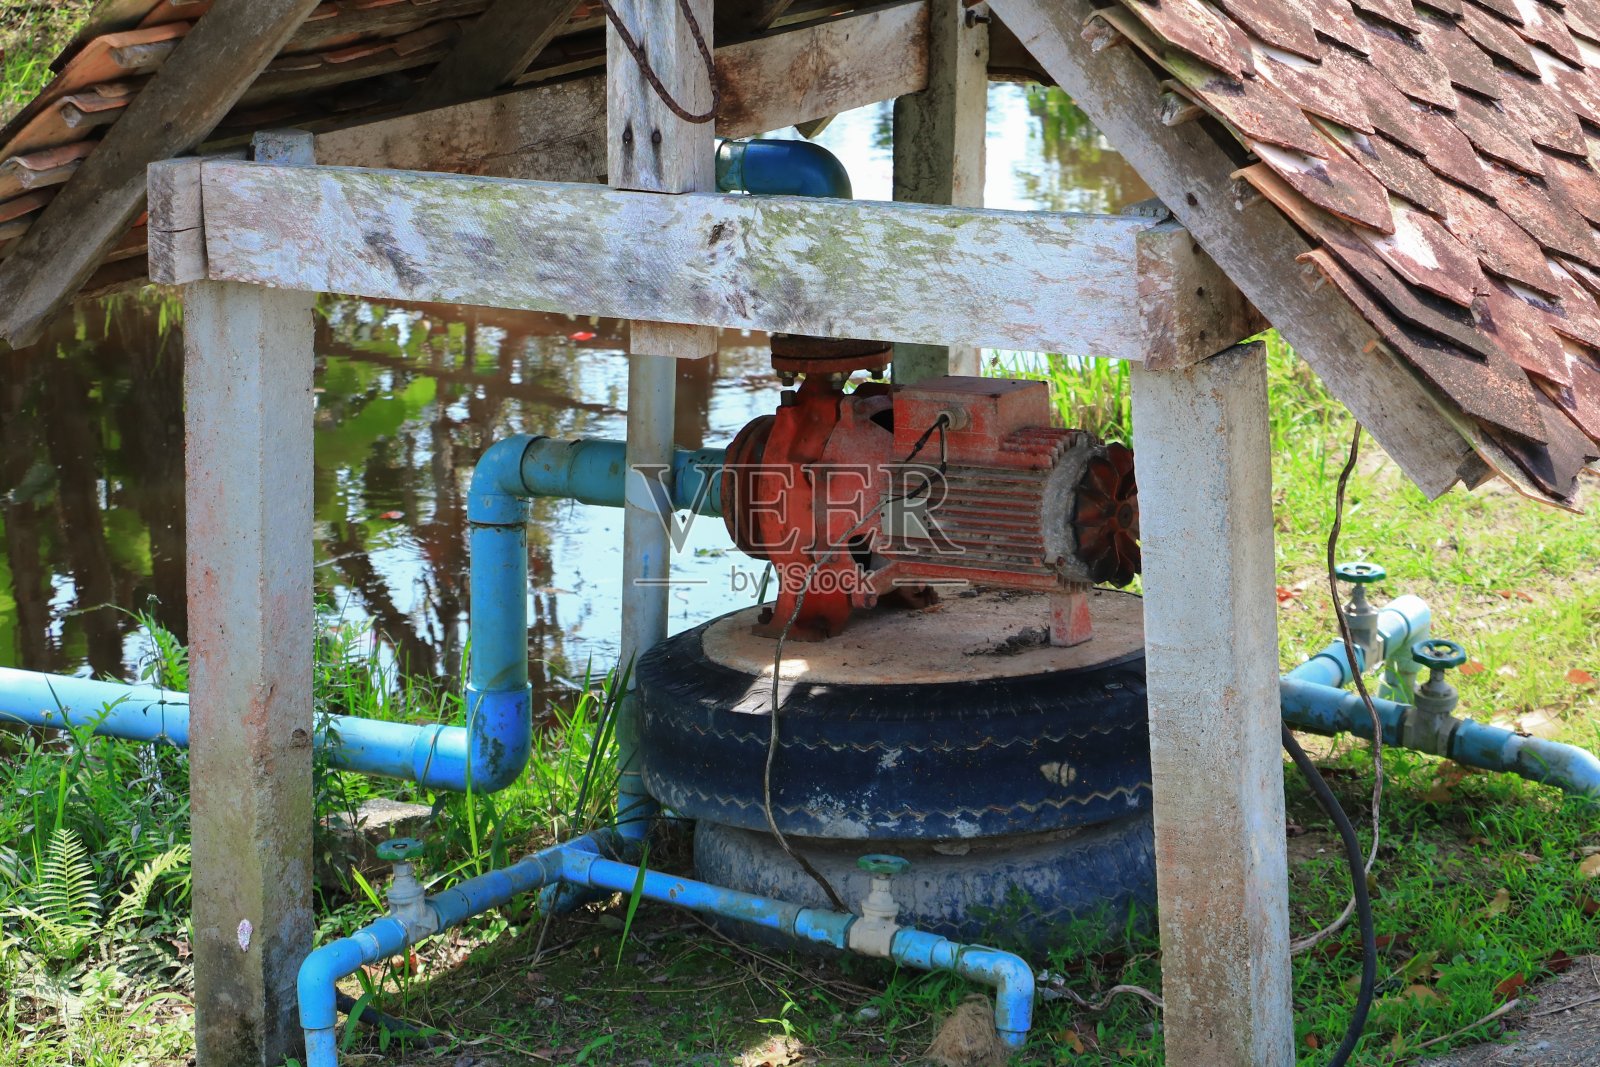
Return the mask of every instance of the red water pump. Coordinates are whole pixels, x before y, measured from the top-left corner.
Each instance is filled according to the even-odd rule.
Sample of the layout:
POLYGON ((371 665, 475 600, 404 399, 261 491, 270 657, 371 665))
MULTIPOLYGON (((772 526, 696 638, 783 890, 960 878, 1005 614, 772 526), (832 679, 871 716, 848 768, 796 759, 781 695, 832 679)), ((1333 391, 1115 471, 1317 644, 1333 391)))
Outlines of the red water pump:
POLYGON ((1048 386, 1043 382, 951 376, 898 387, 870 380, 845 391, 854 370, 880 375, 893 353, 881 342, 778 336, 773 339, 773 364, 788 385, 803 375, 798 389, 785 389, 777 413, 759 417, 741 430, 728 449, 722 487, 724 519, 732 539, 746 554, 772 562, 780 587, 774 606, 761 614, 755 633, 804 641, 826 640, 843 630, 854 610, 889 604, 926 608, 940 592, 975 585, 1051 592, 1050 641, 1057 645, 1075 645, 1090 638, 1087 589, 1098 582, 1126 585, 1140 569, 1137 498, 1131 451, 1119 444, 1105 444, 1087 431, 1051 427, 1048 386))

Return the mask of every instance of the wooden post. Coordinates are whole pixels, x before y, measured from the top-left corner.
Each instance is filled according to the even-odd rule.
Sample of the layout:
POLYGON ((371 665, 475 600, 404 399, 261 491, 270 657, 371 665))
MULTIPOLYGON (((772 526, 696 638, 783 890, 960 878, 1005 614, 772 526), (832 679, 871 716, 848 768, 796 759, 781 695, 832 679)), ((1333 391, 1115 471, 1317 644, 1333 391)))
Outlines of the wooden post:
MULTIPOLYGON (((893 198, 898 201, 979 207, 983 205, 989 45, 987 5, 966 6, 963 0, 929 0, 928 87, 921 92, 896 99, 893 114, 893 198)), ((944 374, 981 374, 979 348, 896 343, 892 374, 896 383, 910 383, 944 374)))
POLYGON ((1162 959, 1166 1061, 1169 1067, 1275 1067, 1294 1063, 1289 948, 1268 406, 1263 347, 1246 344, 1181 370, 1160 372, 1133 365, 1134 438, 1141 494, 1147 672, 1162 959))
MULTIPOLYGON (((715 190, 714 130, 712 122, 691 122, 673 112, 661 91, 692 116, 712 111, 712 76, 689 21, 693 18, 707 52, 712 48, 712 0, 691 0, 682 8, 677 0, 616 0, 617 18, 640 47, 662 88, 654 88, 614 24, 607 24, 608 183, 619 188, 668 193, 715 190)), ((671 467, 677 358, 701 358, 717 351, 717 331, 710 327, 634 320, 631 324, 626 450, 627 473, 624 514, 621 668, 631 671, 635 658, 666 637, 670 570, 668 526, 670 502, 661 499, 659 484, 640 471, 671 467)), ((617 722, 620 767, 618 820, 628 836, 641 835, 654 808, 644 788, 639 748, 640 714, 632 695, 624 699, 617 722)), ((684 254, 700 255, 695 247, 684 254)))
POLYGON ((313 399, 312 294, 243 284, 201 281, 184 287, 188 613, 191 639, 193 900, 197 1057, 201 1067, 276 1067, 300 1045, 294 983, 313 933, 312 899, 313 399))
MULTIPOLYGON (((670 193, 715 191, 715 146, 712 122, 690 123, 674 113, 651 84, 611 23, 607 26, 607 71, 608 181, 615 188, 670 193)), ((687 112, 696 116, 712 109, 711 77, 688 24, 675 0, 618 0, 613 6, 671 98, 687 112)), ((631 328, 631 354, 700 359, 716 352, 717 334, 712 327, 634 321, 631 328)), ((708 51, 712 46, 711 0, 693 0, 689 5, 708 51)), ((685 249, 687 255, 696 255, 699 249, 685 249)), ((638 284, 649 285, 651 280, 640 278, 638 284)))

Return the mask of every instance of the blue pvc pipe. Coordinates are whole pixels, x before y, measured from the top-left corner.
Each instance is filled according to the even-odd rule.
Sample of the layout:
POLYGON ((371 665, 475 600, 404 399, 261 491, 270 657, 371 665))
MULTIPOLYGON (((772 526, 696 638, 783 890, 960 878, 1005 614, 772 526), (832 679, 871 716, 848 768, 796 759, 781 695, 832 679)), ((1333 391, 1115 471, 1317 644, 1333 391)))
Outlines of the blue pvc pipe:
POLYGON ((725 140, 718 145, 716 161, 717 188, 724 192, 851 199, 853 192, 848 172, 838 158, 821 146, 806 140, 769 139, 725 140))
MULTIPOLYGON (((429 936, 537 888, 559 884, 630 894, 638 887, 643 898, 754 925, 806 942, 847 951, 854 915, 802 906, 644 869, 607 858, 626 844, 615 830, 607 829, 542 851, 507 868, 477 876, 429 898, 437 923, 429 936)), ((399 920, 388 916, 351 935, 316 949, 302 964, 296 985, 307 1050, 306 1067, 337 1067, 337 983, 364 965, 395 955, 420 939, 399 920)), ((996 989, 995 1019, 998 1032, 1009 1047, 1022 1048, 1030 1030, 1035 984, 1031 968, 1018 956, 986 947, 961 944, 927 932, 902 927, 893 937, 889 956, 897 963, 922 969, 948 971, 996 989)))
MULTIPOLYGON (((623 444, 616 441, 569 441, 520 434, 492 445, 476 465, 468 497, 472 653, 466 696, 467 725, 409 724, 347 716, 333 717, 315 739, 336 769, 414 781, 434 790, 494 792, 507 786, 521 774, 532 748, 531 693, 528 681, 526 524, 530 499, 549 496, 620 507, 623 496, 623 444)), ((189 745, 189 706, 187 693, 0 668, 0 720, 57 730, 69 724, 94 727, 96 734, 134 741, 189 745)), ((677 451, 673 460, 674 506, 712 516, 720 514, 722 450, 677 451)))
POLYGON ((187 694, 148 686, 128 685, 0 668, 0 721, 55 729, 92 727, 97 734, 141 742, 163 742, 187 749, 189 742, 189 711, 187 694))
MULTIPOLYGON (((1296 729, 1327 735, 1349 732, 1370 739, 1373 732, 1371 715, 1360 696, 1342 689, 1290 676, 1280 679, 1281 712, 1284 722, 1296 729)), ((1411 707, 1375 697, 1373 702, 1382 726, 1384 744, 1399 745, 1405 715, 1411 707)))

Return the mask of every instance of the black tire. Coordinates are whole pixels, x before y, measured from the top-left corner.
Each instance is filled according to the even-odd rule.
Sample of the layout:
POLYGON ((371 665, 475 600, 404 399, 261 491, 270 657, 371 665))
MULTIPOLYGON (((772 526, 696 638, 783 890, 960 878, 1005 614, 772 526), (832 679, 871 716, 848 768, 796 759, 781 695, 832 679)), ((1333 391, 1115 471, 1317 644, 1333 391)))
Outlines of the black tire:
MULTIPOLYGON (((932 683, 858 685, 795 683, 782 697, 779 746, 772 777, 775 820, 786 834, 837 840, 955 839, 1044 832, 1091 825, 1145 811, 1151 799, 1144 656, 1135 653, 1091 667, 1012 677, 932 683)), ((635 671, 642 703, 646 783, 654 796, 682 815, 746 829, 765 829, 761 782, 769 738, 768 683, 706 657, 702 638, 711 622, 669 638, 642 656, 635 671)))
MULTIPOLYGON (((910 869, 895 877, 891 888, 900 907, 900 923, 957 940, 1040 954, 1057 948, 1089 953, 1107 948, 1126 933, 1128 927, 1145 928, 1155 911, 1155 878, 1152 824, 1148 812, 1080 831, 972 843, 970 850, 953 856, 946 847, 904 841, 895 852, 911 861, 910 869)), ((783 852, 769 834, 701 823, 695 829, 695 863, 698 877, 714 884, 811 907, 829 907, 819 885, 783 852)), ((818 868, 847 903, 854 908, 869 890, 870 876, 856 867, 862 847, 794 838, 789 843, 818 868)), ((723 927, 732 935, 757 936, 753 927, 728 921, 723 927)))

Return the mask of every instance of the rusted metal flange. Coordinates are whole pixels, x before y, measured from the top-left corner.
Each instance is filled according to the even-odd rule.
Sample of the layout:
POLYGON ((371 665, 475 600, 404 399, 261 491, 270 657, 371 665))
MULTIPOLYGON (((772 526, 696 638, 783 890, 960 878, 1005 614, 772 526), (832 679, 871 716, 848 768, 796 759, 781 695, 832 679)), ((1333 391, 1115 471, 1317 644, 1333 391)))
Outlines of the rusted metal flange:
POLYGON ((805 374, 849 374, 860 369, 880 375, 892 359, 892 346, 885 341, 775 334, 771 336, 772 367, 779 372, 805 374))

